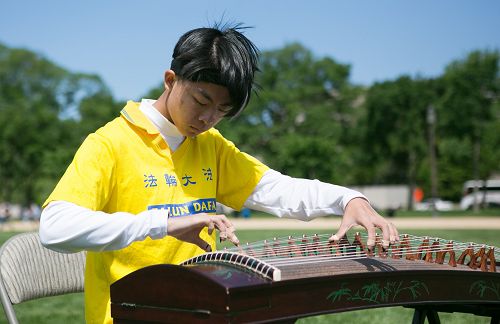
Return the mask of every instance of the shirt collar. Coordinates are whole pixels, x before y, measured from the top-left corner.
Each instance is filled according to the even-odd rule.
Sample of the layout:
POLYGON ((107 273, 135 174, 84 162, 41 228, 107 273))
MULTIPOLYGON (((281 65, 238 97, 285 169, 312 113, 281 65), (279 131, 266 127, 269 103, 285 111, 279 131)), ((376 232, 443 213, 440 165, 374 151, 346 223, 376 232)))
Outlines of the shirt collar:
POLYGON ((140 104, 136 102, 132 101, 128 101, 125 107, 121 110, 121 114, 123 118, 124 118, 129 122, 137 127, 141 128, 145 130, 150 134, 159 134, 159 131, 153 123, 138 109, 140 104))
POLYGON ((185 138, 179 131, 176 126, 172 123, 156 109, 153 105, 156 101, 151 99, 142 99, 141 104, 140 102, 139 110, 145 114, 149 119, 156 127, 163 136, 166 137, 185 138))
POLYGON ((175 126, 156 110, 153 104, 156 100, 145 99, 140 103, 132 101, 128 101, 125 107, 121 111, 121 115, 128 121, 134 125, 145 130, 150 134, 154 135, 163 134, 167 134, 167 136, 182 139, 184 138, 175 126), (144 112, 142 108, 140 108, 144 106, 144 112), (154 117, 149 117, 151 115, 154 117))

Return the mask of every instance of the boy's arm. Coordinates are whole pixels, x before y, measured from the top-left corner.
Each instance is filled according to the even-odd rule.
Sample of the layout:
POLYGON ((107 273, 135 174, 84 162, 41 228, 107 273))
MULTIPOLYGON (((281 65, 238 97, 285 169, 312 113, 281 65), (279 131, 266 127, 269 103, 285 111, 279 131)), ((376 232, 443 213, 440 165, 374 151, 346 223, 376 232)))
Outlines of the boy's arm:
POLYGON ((336 215, 343 215, 346 207, 353 198, 367 198, 359 192, 344 187, 322 182, 318 180, 314 180, 295 178, 282 174, 274 170, 268 170, 264 175, 244 204, 245 207, 269 213, 279 217, 297 219, 308 221, 319 216, 336 215))
POLYGON ((109 251, 124 248, 136 241, 141 241, 148 237, 152 239, 160 239, 167 235, 194 244, 207 251, 212 250, 207 242, 200 238, 199 234, 203 227, 208 227, 209 235, 215 230, 219 231, 221 240, 228 240, 235 244, 239 243, 238 239, 234 233, 234 227, 224 215, 210 215, 202 213, 186 217, 169 218, 164 210, 156 209, 145 211, 137 215, 121 212, 110 214, 100 211, 94 211, 66 201, 52 201, 43 211, 41 216, 39 233, 42 244, 46 247, 56 251, 69 253, 83 250, 98 251, 109 251))
POLYGON ((397 230, 393 225, 378 214, 370 205, 365 196, 358 192, 344 187, 313 180, 294 178, 284 175, 274 170, 268 170, 245 203, 245 207, 269 213, 280 217, 304 220, 310 220, 316 217, 335 214, 343 216, 343 221, 336 234, 331 239, 336 240, 343 236, 350 228, 356 225, 360 225, 366 228, 369 236, 367 244, 371 247, 374 243, 375 228, 381 228, 383 235, 384 246, 399 239, 397 230))
POLYGON ((59 252, 75 252, 83 250, 101 251, 122 249, 135 241, 143 241, 147 236, 153 239, 164 237, 167 232, 167 225, 165 212, 158 209, 145 211, 137 215, 121 212, 110 214, 99 211, 94 211, 66 201, 52 201, 43 210, 41 215, 39 233, 42 244, 46 247, 59 252))

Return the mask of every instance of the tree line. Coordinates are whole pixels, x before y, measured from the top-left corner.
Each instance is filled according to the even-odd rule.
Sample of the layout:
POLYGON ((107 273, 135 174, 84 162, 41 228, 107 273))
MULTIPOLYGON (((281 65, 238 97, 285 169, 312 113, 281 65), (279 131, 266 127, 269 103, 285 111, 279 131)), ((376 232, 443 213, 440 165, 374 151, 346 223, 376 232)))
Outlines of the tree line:
MULTIPOLYGON (((279 49, 263 52, 256 80, 259 90, 253 96, 245 112, 235 119, 222 121, 217 128, 241 149, 257 157, 276 170, 297 177, 312 178, 343 185, 406 184, 411 188, 422 187, 427 197, 433 195, 457 201, 461 196, 461 186, 467 179, 487 179, 500 171, 500 80, 498 51, 478 50, 448 64, 441 76, 430 78, 406 75, 365 87, 354 84, 349 80, 351 66, 337 62, 332 57, 319 57, 297 42, 279 49)), ((114 99, 113 94, 99 76, 68 71, 35 52, 0 45, 0 200, 25 204, 43 202, 65 170, 76 150, 87 135, 117 116, 125 103, 114 99)), ((145 98, 157 98, 163 89, 161 85, 144 94, 145 98)))

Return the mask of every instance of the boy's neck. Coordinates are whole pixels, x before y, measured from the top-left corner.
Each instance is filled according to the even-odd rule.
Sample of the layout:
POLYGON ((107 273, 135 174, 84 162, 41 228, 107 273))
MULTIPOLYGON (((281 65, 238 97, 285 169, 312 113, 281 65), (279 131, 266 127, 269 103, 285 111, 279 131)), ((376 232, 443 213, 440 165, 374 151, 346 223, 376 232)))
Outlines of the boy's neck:
POLYGON ((162 94, 156 101, 153 105, 154 108, 167 119, 172 123, 174 123, 173 122, 168 112, 168 110, 165 103, 166 103, 166 96, 164 91, 162 94))

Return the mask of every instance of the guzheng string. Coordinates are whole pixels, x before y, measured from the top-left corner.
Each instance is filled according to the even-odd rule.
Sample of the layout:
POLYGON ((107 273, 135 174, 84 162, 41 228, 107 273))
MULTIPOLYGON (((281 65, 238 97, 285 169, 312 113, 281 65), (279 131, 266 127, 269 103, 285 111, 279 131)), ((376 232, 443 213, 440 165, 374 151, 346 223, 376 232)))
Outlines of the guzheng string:
MULTIPOLYGON (((366 247, 362 241, 366 242, 367 234, 363 234, 355 233, 359 237, 358 242, 351 242, 345 237, 335 244, 328 241, 331 235, 327 234, 297 237, 283 237, 266 240, 224 250, 224 251, 245 254, 264 261, 275 266, 280 265, 313 262, 326 262, 339 259, 358 259, 368 257, 366 247), (360 243, 362 245, 354 245, 360 243)), ((474 253, 481 249, 489 250, 493 248, 495 260, 500 260, 500 255, 498 250, 493 246, 468 242, 469 243, 451 241, 436 237, 422 237, 406 234, 402 234, 398 243, 391 246, 384 252, 387 256, 396 257, 402 257, 406 255, 417 254, 421 256, 427 253, 447 252, 452 251, 458 254, 470 250, 474 253)), ((377 235, 375 249, 382 249, 381 237, 377 235)))
POLYGON ((356 233, 350 241, 346 236, 336 242, 329 242, 330 234, 306 236, 295 238, 291 236, 287 237, 275 238, 231 248, 226 248, 222 251, 209 252, 184 261, 181 265, 191 265, 203 263, 220 263, 229 264, 250 270, 274 281, 280 281, 283 277, 282 269, 287 267, 306 266, 310 267, 320 263, 370 258, 420 260, 430 263, 447 264, 453 267, 466 266, 471 269, 486 272, 496 272, 496 266, 500 264, 495 260, 500 260, 500 255, 497 249, 493 246, 482 244, 451 241, 436 237, 422 237, 405 234, 400 235, 400 241, 384 250, 381 235, 376 235, 374 248, 369 250, 366 244, 367 234, 356 233))

